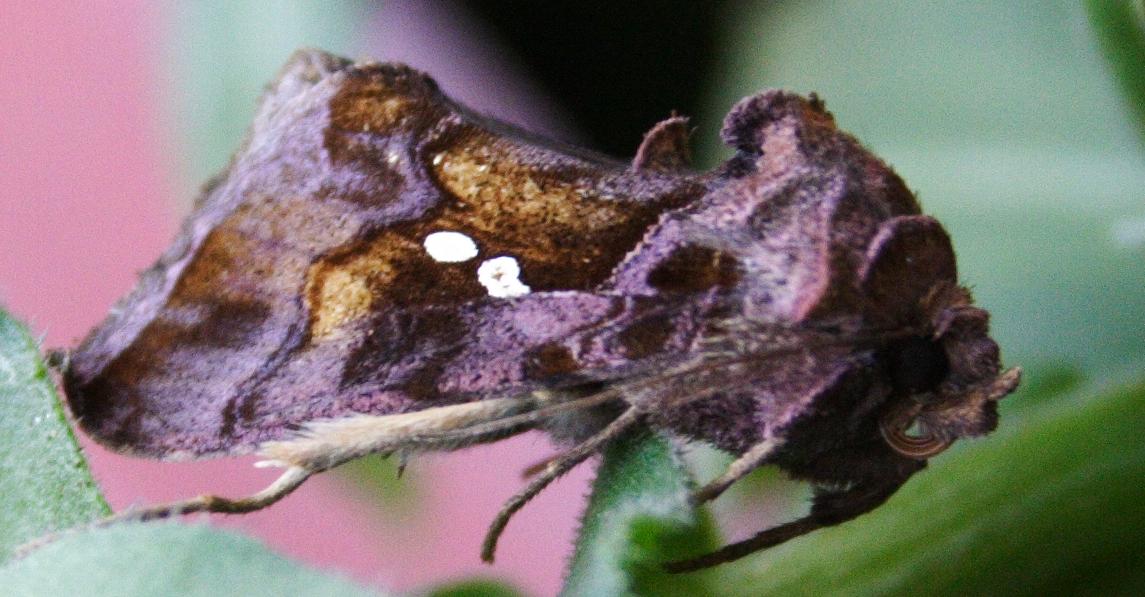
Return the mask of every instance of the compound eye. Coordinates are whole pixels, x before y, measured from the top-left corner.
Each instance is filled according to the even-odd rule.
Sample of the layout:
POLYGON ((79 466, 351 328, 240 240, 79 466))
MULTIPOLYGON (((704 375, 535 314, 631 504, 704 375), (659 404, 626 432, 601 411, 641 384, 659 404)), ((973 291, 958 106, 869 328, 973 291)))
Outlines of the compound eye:
POLYGON ((889 360, 890 371, 892 382, 899 395, 909 396, 933 391, 949 373, 949 362, 943 347, 938 343, 927 338, 917 337, 904 340, 890 348, 889 360))

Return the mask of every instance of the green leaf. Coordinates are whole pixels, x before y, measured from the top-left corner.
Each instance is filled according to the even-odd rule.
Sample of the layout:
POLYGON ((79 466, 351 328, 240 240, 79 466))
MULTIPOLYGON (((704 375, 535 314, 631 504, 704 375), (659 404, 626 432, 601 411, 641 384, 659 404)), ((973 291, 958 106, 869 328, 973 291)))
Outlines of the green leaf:
POLYGON ((881 508, 854 521, 800 538, 728 569, 727 587, 751 588, 752 594, 924 595, 1107 594, 1141 594, 1145 589, 1145 507, 1145 445, 1140 438, 1145 425, 1145 385, 1145 381, 1094 397, 1091 387, 1044 405, 1021 425, 1008 425, 982 442, 964 442, 954 453, 937 458, 881 508))
POLYGON ((1145 6, 1140 1, 1124 0, 1086 0, 1085 5, 1092 24, 1107 58, 1131 108, 1137 116, 1139 131, 1145 139, 1145 6))
POLYGON ((650 434, 639 433, 617 440, 604 451, 564 589, 562 594, 568 596, 593 595, 702 595, 711 593, 707 574, 669 575, 661 569, 662 563, 700 554, 718 547, 717 534, 709 519, 692 508, 687 502, 693 483, 681 460, 667 440, 650 434))
POLYGON ((7 596, 75 595, 120 597, 174 595, 183 597, 233 595, 278 597, 282 595, 347 597, 379 595, 344 580, 311 570, 272 553, 255 541, 232 533, 215 530, 203 525, 182 525, 170 523, 121 524, 106 528, 71 533, 0 569, 0 585, 7 596))
POLYGON ((437 587, 427 594, 426 597, 521 597, 522 593, 499 581, 478 579, 461 581, 437 587))
POLYGON ((39 358, 39 348, 24 327, 4 312, 0 310, 0 562, 8 559, 16 547, 43 534, 93 520, 111 513, 93 480, 56 396, 53 383, 39 358))

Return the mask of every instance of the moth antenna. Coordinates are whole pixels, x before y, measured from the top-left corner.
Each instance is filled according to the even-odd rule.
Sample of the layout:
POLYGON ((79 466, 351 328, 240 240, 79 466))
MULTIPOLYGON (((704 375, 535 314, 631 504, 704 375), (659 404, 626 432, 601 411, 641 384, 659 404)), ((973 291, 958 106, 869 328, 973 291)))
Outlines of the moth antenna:
POLYGON ((876 485, 861 485, 840 491, 827 491, 816 494, 809 514, 801 518, 761 531, 751 538, 727 545, 713 552, 694 558, 665 563, 662 568, 671 573, 679 573, 700 570, 739 559, 758 551, 772 547, 821 528, 837 525, 855 518, 876 508, 887 500, 909 477, 910 473, 876 485))
POLYGON ((709 482, 693 493, 690 500, 694 507, 715 499, 736 482, 763 464, 781 445, 779 441, 769 438, 756 444, 730 464, 723 474, 709 482))
POLYGON ((508 522, 516 512, 554 480, 600 450, 602 446, 619 436, 639 421, 640 413, 636 408, 629 408, 620 415, 599 432, 548 462, 546 467, 523 489, 507 501, 491 523, 484 540, 481 554, 482 560, 488 563, 493 563, 497 542, 508 522))
POLYGON ((272 483, 262 490, 245 498, 232 499, 211 495, 202 495, 191 499, 137 509, 130 509, 106 518, 96 523, 96 526, 104 526, 125 521, 146 521, 199 512, 234 514, 256 511, 278 502, 299 487, 314 472, 309 469, 297 466, 291 466, 272 483))

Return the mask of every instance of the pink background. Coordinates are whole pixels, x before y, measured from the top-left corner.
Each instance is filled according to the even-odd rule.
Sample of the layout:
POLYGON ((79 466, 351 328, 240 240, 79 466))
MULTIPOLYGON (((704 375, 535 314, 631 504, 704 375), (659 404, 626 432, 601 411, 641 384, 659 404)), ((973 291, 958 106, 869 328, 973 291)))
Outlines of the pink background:
MULTIPOLYGON (((180 146, 158 103, 169 75, 160 56, 168 15, 163 6, 146 2, 83 2, 54 12, 37 3, 0 3, 0 237, 0 302, 31 326, 49 348, 76 343, 133 284, 135 273, 151 263, 171 239, 187 198, 175 196, 180 146)), ((537 498, 509 525, 493 568, 479 563, 478 550, 486 525, 504 500, 521 487, 520 470, 552 452, 545 438, 532 435, 452 454, 415 457, 411 464, 419 506, 405 517, 354 499, 364 491, 348 491, 346 481, 329 474, 318 477, 282 503, 263 512, 213 521, 263 539, 275 550, 376 586, 404 590, 477 574, 505 579, 530 592, 549 595, 558 589, 592 470, 584 465, 537 498)), ((447 90, 484 110, 505 113, 534 128, 569 134, 552 115, 535 113, 544 98, 519 80, 492 81, 480 72, 511 77, 515 69, 456 17, 409 6, 367 25, 378 33, 368 52, 381 59, 403 58, 434 73, 447 90)), ((187 497, 204 492, 238 496, 257 490, 275 474, 252 468, 248 459, 179 464, 147 462, 108 453, 85 439, 84 444, 97 478, 114 508, 187 497)))

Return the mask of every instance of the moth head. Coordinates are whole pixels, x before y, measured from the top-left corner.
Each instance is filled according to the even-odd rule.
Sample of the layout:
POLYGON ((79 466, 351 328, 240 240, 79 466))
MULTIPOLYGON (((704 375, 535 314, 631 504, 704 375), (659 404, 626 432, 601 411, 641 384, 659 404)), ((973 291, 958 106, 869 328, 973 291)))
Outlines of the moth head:
POLYGON ((943 228, 932 218, 917 215, 893 218, 882 225, 870 245, 862 275, 868 317, 876 327, 889 330, 914 330, 907 338, 892 341, 884 354, 893 397, 880 421, 880 431, 890 447, 904 456, 924 460, 946 449, 957 438, 987 434, 997 426, 997 401, 1012 392, 1020 381, 1020 369, 1001 370, 999 346, 989 337, 988 312, 973 305, 969 292, 958 284, 953 248, 943 228))
POLYGON ((997 402, 1016 389, 1022 372, 1017 368, 1001 370, 998 345, 988 336, 988 313, 970 305, 968 293, 962 287, 938 287, 932 301, 945 304, 936 308, 931 336, 916 336, 894 343, 887 351, 888 370, 895 399, 880 421, 880 430, 888 445, 897 452, 910 458, 925 459, 940 453, 961 437, 979 436, 990 432, 998 425, 997 402))

